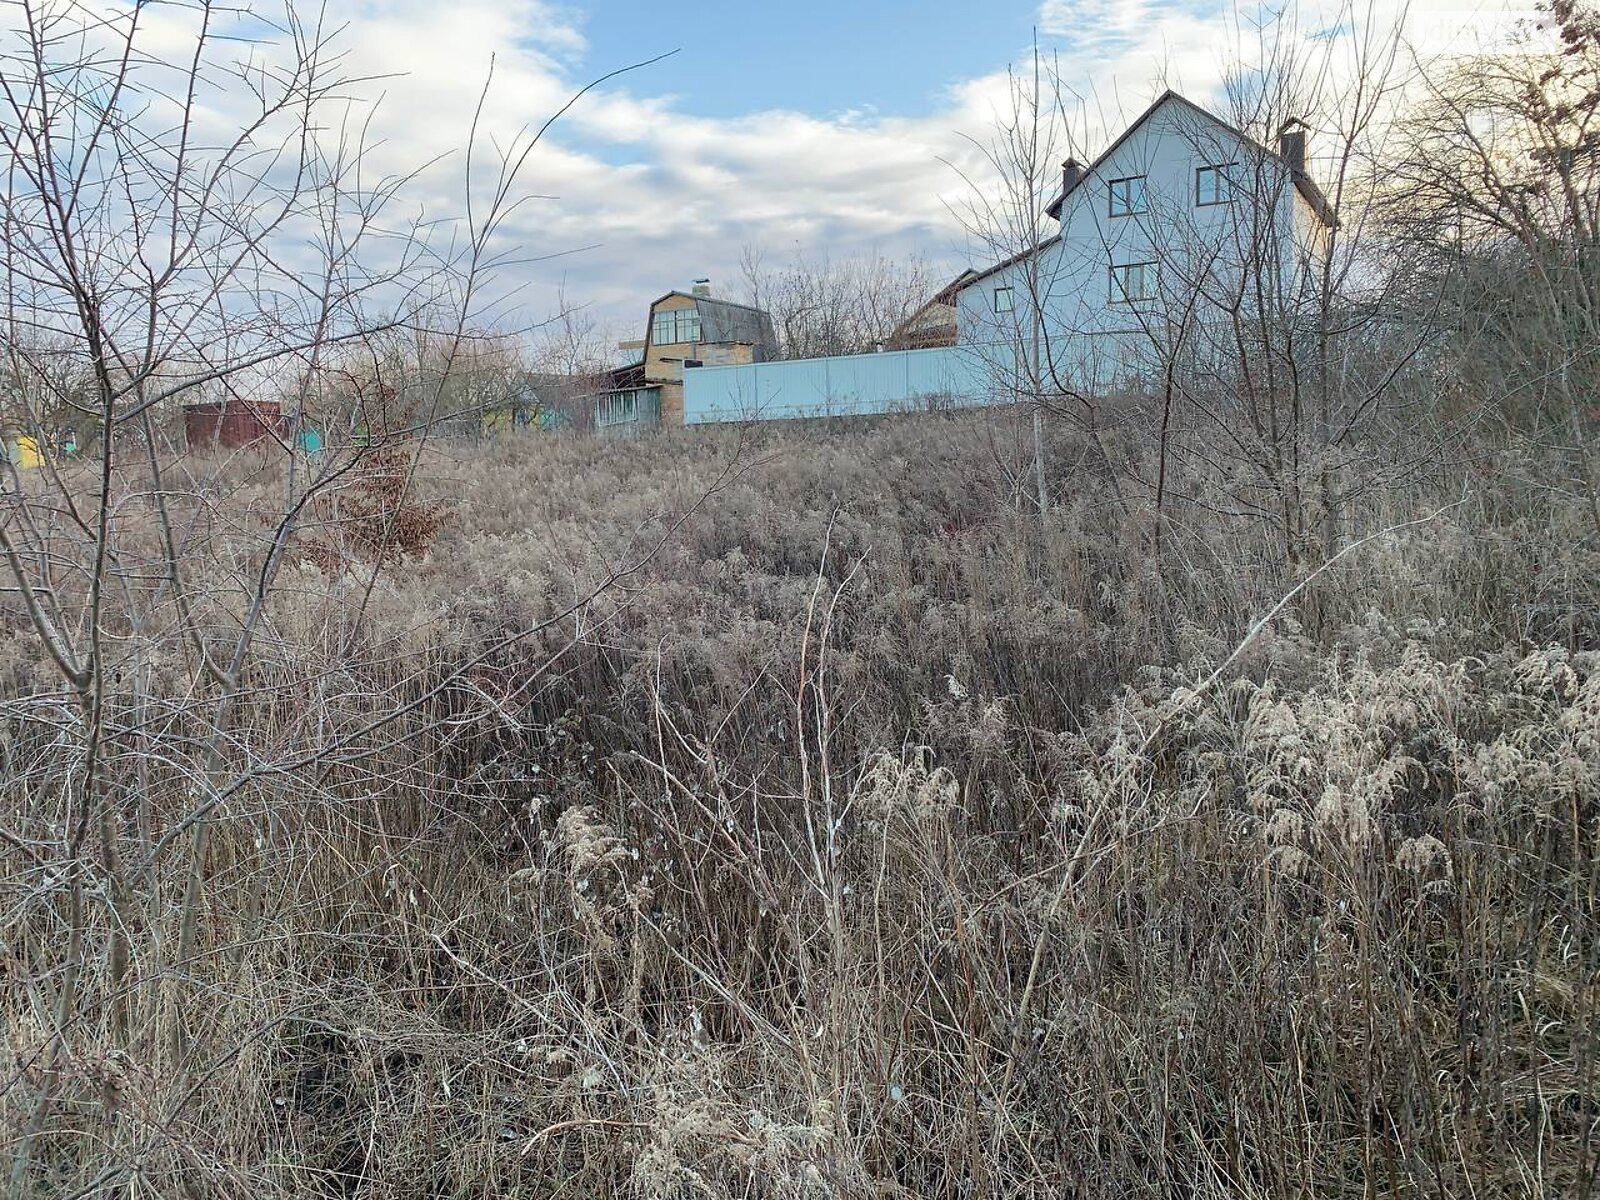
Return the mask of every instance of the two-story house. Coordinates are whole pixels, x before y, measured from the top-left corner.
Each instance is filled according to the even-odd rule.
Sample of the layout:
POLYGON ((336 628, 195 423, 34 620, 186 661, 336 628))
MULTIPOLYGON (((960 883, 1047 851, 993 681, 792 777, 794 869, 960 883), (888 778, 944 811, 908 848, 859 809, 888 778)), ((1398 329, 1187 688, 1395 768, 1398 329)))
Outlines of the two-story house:
POLYGON ((888 352, 691 370, 683 393, 689 423, 905 411, 936 405, 1011 403, 1033 394, 1107 396, 1139 388, 1153 378, 1182 378, 1186 387, 1210 379, 1220 395, 1240 373, 1293 360, 1294 338, 1277 336, 1314 316, 1324 301, 1318 267, 1335 225, 1334 211, 1307 172, 1305 130, 1295 121, 1280 128, 1276 151, 1170 90, 1154 102, 1091 164, 1064 163, 1061 190, 1015 237, 1017 251, 986 270, 966 272, 921 311, 888 352))
POLYGON ((1315 263, 1335 220, 1329 204, 1306 172, 1304 128, 1285 126, 1276 152, 1170 90, 1153 103, 1091 164, 1064 163, 1061 192, 1046 211, 1059 227, 1053 235, 964 282, 957 297, 959 344, 986 356, 997 374, 1010 374, 1013 393, 1036 388, 1104 394, 1131 377, 1148 374, 1181 348, 1188 366, 1205 363, 1209 348, 1219 353, 1314 300, 1315 263))
POLYGON ((684 373, 685 367, 745 365, 769 361, 777 357, 776 336, 771 318, 764 310, 712 297, 708 280, 697 280, 689 292, 671 291, 650 305, 645 339, 622 344, 623 349, 642 352, 641 360, 613 372, 612 386, 596 399, 596 428, 603 432, 629 432, 658 425, 680 426, 684 424, 684 373))

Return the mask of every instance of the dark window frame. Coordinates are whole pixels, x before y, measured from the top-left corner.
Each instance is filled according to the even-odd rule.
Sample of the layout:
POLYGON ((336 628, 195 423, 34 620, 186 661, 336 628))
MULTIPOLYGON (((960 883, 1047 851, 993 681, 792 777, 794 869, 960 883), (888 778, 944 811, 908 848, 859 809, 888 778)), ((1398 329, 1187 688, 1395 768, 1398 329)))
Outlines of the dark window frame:
POLYGON ((652 315, 650 341, 652 346, 679 345, 697 345, 701 343, 702 326, 697 306, 656 310, 652 315), (658 336, 658 328, 664 321, 670 324, 674 337, 671 341, 658 336), (691 330, 695 335, 690 338, 677 338, 678 334, 691 330))
POLYGON ((1145 184, 1148 176, 1143 174, 1116 178, 1108 180, 1108 205, 1107 212, 1109 218, 1121 218, 1142 215, 1148 212, 1148 208, 1145 184), (1137 207, 1133 207, 1134 198, 1130 189, 1125 199, 1130 206, 1120 212, 1117 205, 1117 193, 1118 185, 1131 184, 1136 182, 1139 184, 1137 199, 1137 207))
POLYGON ((1129 305, 1149 302, 1158 298, 1158 289, 1156 284, 1157 260, 1142 260, 1133 262, 1108 264, 1108 305, 1129 305), (1148 268, 1149 272, 1151 289, 1147 295, 1129 296, 1121 285, 1118 273, 1127 271, 1133 268, 1148 268))
POLYGON ((1015 302, 1014 287, 1010 285, 1001 285, 993 288, 992 305, 992 310, 995 315, 1006 315, 1015 312, 1015 302), (1001 308, 1001 297, 1003 293, 1006 298, 1006 307, 1001 308))
POLYGON ((1235 162, 1204 164, 1195 168, 1194 183, 1195 206, 1200 208, 1220 206, 1235 203, 1237 190, 1231 173, 1239 164, 1235 162), (1217 190, 1221 198, 1208 200, 1202 198, 1201 178, 1208 172, 1215 173, 1225 185, 1225 195, 1222 188, 1217 190))

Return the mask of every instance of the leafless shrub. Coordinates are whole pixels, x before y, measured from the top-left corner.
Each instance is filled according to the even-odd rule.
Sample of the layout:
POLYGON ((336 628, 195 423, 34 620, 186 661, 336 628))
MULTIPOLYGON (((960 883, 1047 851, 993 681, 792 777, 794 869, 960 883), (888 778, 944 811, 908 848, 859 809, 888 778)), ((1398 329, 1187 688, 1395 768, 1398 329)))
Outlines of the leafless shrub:
MULTIPOLYGON (((1347 550, 1313 565, 1287 560, 1279 529, 1232 515, 1238 479, 1175 457, 1167 485, 1187 500, 1154 561, 1146 501, 1101 487, 1107 440, 1133 476, 1164 455, 1135 422, 1034 437, 1039 406, 834 426, 672 432, 628 445, 516 433, 482 446, 425 438, 474 364, 467 305, 402 354, 331 253, 307 325, 237 328, 244 306, 193 324, 185 284, 153 309, 137 261, 76 227, 63 190, 14 135, 49 119, 21 90, 4 133, 28 185, 7 192, 9 286, 41 289, 9 307, 6 350, 36 413, 79 404, 99 426, 91 454, 15 474, 1 525, 10 583, 0 602, 0 1124, 9 1195, 373 1196, 512 1195, 911 1196, 1582 1195, 1597 1174, 1595 837, 1600 814, 1600 549, 1587 492, 1531 483, 1571 469, 1566 446, 1471 442, 1470 469, 1349 489, 1347 550), (277 356, 296 362, 294 396, 405 404, 314 460, 285 447, 179 452, 158 410, 195 387, 253 388, 277 356), (48 245, 100 253, 129 290, 85 288, 48 245), (64 324, 68 351, 34 328, 41 312, 64 324)), ((80 56, 50 9, 5 74, 65 95, 180 206, 186 171, 106 97, 106 57, 80 56)), ((223 219, 202 227, 267 270, 266 246, 223 219)), ((454 284, 473 278, 493 239, 480 227, 454 284)), ((332 183, 344 169, 314 156, 310 177, 332 183)), ((286 201, 272 172, 237 175, 286 201)))
MULTIPOLYGON (((1150 571, 1119 507, 1085 502, 1053 512, 1042 559, 1037 518, 969 486, 988 456, 993 417, 972 414, 724 437, 710 431, 614 445, 534 436, 423 457, 419 494, 457 501, 427 549, 375 583, 296 558, 287 565, 229 745, 270 764, 322 747, 314 766, 257 773, 217 812, 186 976, 184 1083, 161 1071, 161 1042, 112 1032, 105 967, 91 967, 31 1159, 41 1195, 128 1183, 222 1195, 495 1193, 764 1194, 1319 1194, 1360 1176, 1467 1196, 1522 1190, 1536 1161, 1545 1194, 1571 1193, 1588 1174, 1596 926, 1586 896, 1600 775, 1597 564, 1580 509, 1555 494, 1502 491, 1365 546, 1333 567, 1319 636, 1288 606, 1209 691, 1195 689, 1281 593, 1281 567, 1259 528, 1224 521, 1190 528, 1191 573, 1180 583, 1150 571), (678 513, 677 533, 639 573, 526 639, 652 538, 678 513), (736 448, 750 473, 717 486, 736 448)), ((0 1120, 24 1129, 49 1030, 34 999, 60 961, 49 849, 64 775, 50 669, 36 642, 7 642, 6 993, 9 1075, 0 1120)), ((185 816, 203 729, 146 680, 176 666, 156 661, 114 687, 119 721, 157 724, 163 736, 121 814, 159 843, 185 816)), ((221 570, 260 537, 239 514, 277 485, 238 463, 191 552, 221 570)), ((142 946, 178 936, 178 914, 155 910, 132 969, 150 987, 142 946)), ((151 885, 181 896, 187 863, 156 864, 151 885)), ((1352 514, 1377 530, 1434 501, 1352 514)), ((1063 484, 1082 448, 1052 442, 1063 484)), ((220 589, 204 611, 230 620, 220 589)))
POLYGON ((797 249, 791 260, 779 267, 770 266, 761 248, 747 246, 741 257, 742 298, 771 314, 783 358, 803 358, 869 353, 888 345, 896 331, 936 293, 943 282, 924 259, 914 256, 898 262, 876 253, 838 261, 797 249))

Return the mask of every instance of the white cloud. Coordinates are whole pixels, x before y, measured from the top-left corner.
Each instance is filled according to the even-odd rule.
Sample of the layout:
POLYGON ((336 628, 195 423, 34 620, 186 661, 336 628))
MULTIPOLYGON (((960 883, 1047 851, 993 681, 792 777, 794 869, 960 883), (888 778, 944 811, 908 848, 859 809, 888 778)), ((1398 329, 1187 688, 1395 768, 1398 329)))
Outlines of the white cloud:
POLYGON ((1037 13, 1038 31, 1046 39, 1066 41, 1076 47, 1099 47, 1125 44, 1140 39, 1148 33, 1152 20, 1152 6, 1145 0, 1044 0, 1037 13))
MULTIPOLYGON (((649 299, 703 274, 732 291, 743 245, 763 245, 770 260, 785 258, 797 241, 838 256, 873 249, 896 255, 918 251, 953 260, 959 239, 945 203, 963 190, 959 177, 940 159, 971 157, 955 130, 980 128, 988 116, 957 106, 930 118, 905 118, 852 110, 830 118, 777 110, 715 120, 686 112, 671 95, 677 63, 671 59, 585 95, 528 157, 519 185, 539 197, 521 208, 505 232, 522 257, 541 257, 589 246, 582 252, 526 270, 529 285, 519 296, 531 321, 547 314, 563 281, 567 300, 589 300, 608 317, 638 322, 649 299)), ((549 37, 530 50, 527 22, 547 19, 542 5, 513 10, 491 0, 466 0, 446 10, 410 0, 369 1, 349 28, 350 69, 362 74, 404 74, 388 81, 373 131, 383 139, 379 160, 388 169, 445 155, 421 188, 432 211, 458 209, 470 117, 494 53, 494 76, 479 146, 506 145, 565 104, 581 81, 581 71, 552 55, 581 49, 580 32, 549 37)), ((604 71, 589 48, 585 70, 604 71)))
MULTIPOLYGON (((958 170, 981 175, 981 157, 967 137, 985 140, 1006 103, 1007 76, 992 63, 974 63, 972 77, 947 89, 940 111, 910 117, 860 108, 842 80, 834 116, 771 110, 715 119, 693 114, 672 94, 683 62, 672 59, 611 82, 583 97, 529 156, 517 187, 531 197, 506 225, 501 247, 523 264, 506 267, 500 291, 515 294, 522 322, 541 320, 555 309, 558 288, 624 328, 640 323, 648 300, 701 274, 732 290, 744 244, 763 246, 770 261, 784 259, 797 241, 813 254, 924 253, 957 266, 965 238, 950 210, 969 194, 958 170)), ((577 7, 542 0, 331 0, 326 26, 343 25, 344 71, 373 80, 359 92, 382 99, 371 126, 373 171, 397 173, 434 161, 409 192, 410 209, 432 217, 462 212, 468 131, 492 61, 494 73, 475 158, 476 194, 483 198, 490 146, 509 147, 566 103, 590 72, 605 71, 612 48, 592 46, 577 7)), ((1057 57, 1063 83, 1082 101, 1073 119, 1073 152, 1092 155, 1165 86, 1175 86, 1201 103, 1219 101, 1225 67, 1250 37, 1247 18, 1192 0, 1042 0, 1037 12, 1043 51, 1057 57)), ((1507 22, 1504 11, 1491 6, 1464 10, 1458 0, 1417 0, 1410 8, 1419 39, 1430 45, 1475 28, 1491 36, 1507 22)), ((168 51, 183 40, 193 15, 168 18, 150 31, 168 51)), ((1314 0, 1298 10, 1303 29, 1319 29, 1314 0)))

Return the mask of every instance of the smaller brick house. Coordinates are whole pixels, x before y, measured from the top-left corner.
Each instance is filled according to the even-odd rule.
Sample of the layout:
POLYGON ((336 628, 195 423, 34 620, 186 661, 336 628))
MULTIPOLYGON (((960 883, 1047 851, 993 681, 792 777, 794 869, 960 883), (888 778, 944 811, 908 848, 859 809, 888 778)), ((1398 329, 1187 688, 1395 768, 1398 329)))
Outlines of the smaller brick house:
POLYGON ((608 387, 596 397, 595 424, 598 432, 625 435, 656 426, 684 425, 683 376, 685 369, 705 365, 742 365, 771 361, 777 357, 776 335, 770 315, 761 309, 712 297, 708 281, 699 280, 690 292, 672 291, 651 303, 644 340, 625 344, 622 348, 642 351, 641 360, 612 372, 608 387))

